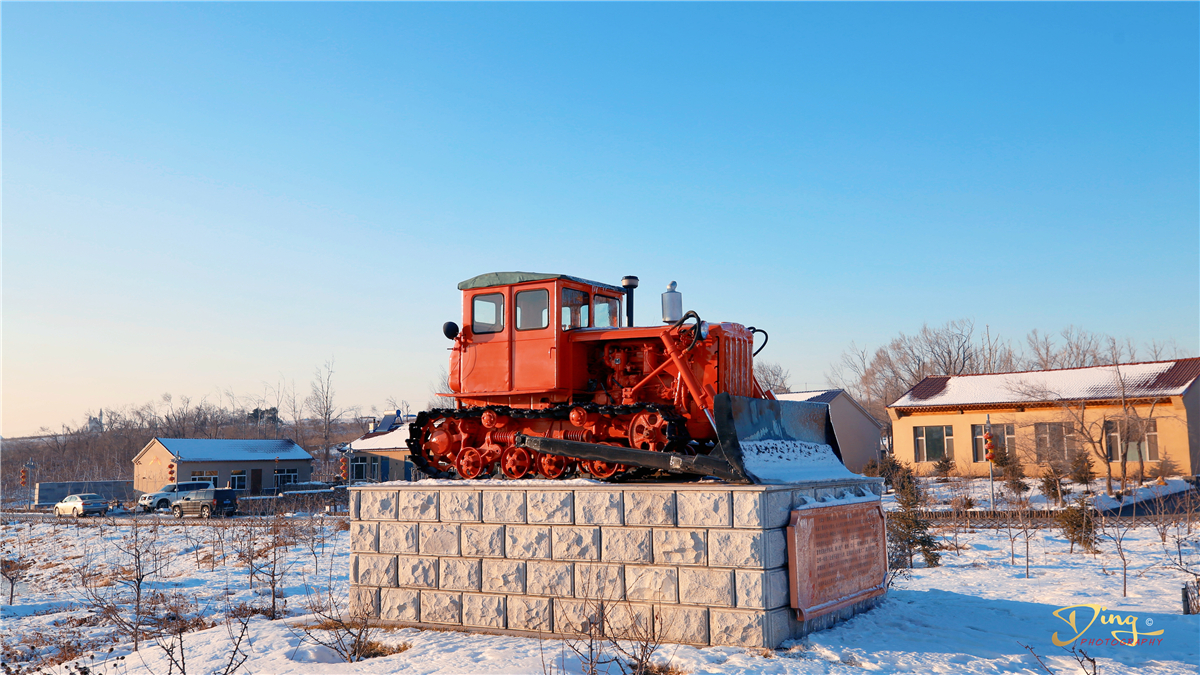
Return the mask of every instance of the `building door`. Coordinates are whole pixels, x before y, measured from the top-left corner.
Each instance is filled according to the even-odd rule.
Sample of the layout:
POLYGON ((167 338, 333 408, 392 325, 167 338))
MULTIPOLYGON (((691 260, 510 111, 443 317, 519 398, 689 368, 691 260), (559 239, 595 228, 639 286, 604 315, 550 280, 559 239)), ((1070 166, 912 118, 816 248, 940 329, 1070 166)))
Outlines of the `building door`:
POLYGON ((256 468, 251 470, 250 475, 250 494, 255 495, 260 494, 262 489, 262 468, 256 468))
POLYGON ((510 332, 507 319, 507 288, 496 291, 486 291, 468 297, 468 314, 470 318, 471 338, 462 357, 461 384, 464 390, 475 392, 503 392, 511 390, 512 384, 510 369, 510 332))
POLYGON ((556 371, 554 355, 555 328, 552 324, 551 303, 551 292, 555 286, 549 285, 542 288, 524 288, 517 290, 514 297, 513 370, 513 389, 520 391, 545 391, 554 388, 556 371))

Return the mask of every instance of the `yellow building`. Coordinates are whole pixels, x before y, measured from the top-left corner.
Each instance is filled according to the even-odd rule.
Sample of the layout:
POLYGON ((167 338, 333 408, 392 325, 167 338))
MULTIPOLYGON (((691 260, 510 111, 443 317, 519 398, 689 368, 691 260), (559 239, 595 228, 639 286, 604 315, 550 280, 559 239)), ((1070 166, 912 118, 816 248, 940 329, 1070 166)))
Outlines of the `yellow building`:
POLYGON ((1147 474, 1160 471, 1191 476, 1200 470, 1200 387, 1195 384, 1200 374, 1200 357, 1181 360, 1015 373, 927 377, 887 408, 893 427, 893 452, 898 460, 914 465, 918 473, 929 474, 941 456, 950 455, 960 475, 986 476, 989 472, 982 439, 989 417, 996 446, 1015 453, 1027 467, 1027 475, 1040 474, 1040 467, 1068 463, 1076 452, 1090 452, 1098 475, 1105 475, 1108 462, 1119 479, 1122 451, 1131 477, 1144 464, 1147 474))

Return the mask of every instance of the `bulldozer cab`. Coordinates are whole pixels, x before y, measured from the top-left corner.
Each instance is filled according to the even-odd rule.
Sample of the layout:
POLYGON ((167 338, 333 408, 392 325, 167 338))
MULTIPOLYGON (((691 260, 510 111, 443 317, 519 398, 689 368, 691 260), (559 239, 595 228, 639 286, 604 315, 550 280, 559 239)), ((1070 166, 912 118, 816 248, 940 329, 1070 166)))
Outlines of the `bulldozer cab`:
POLYGON ((463 292, 463 329, 456 339, 451 359, 450 388, 455 394, 476 396, 486 399, 505 398, 507 403, 536 406, 569 400, 575 381, 567 335, 572 331, 619 327, 624 291, 618 287, 564 275, 511 272, 483 274, 458 285, 463 292))

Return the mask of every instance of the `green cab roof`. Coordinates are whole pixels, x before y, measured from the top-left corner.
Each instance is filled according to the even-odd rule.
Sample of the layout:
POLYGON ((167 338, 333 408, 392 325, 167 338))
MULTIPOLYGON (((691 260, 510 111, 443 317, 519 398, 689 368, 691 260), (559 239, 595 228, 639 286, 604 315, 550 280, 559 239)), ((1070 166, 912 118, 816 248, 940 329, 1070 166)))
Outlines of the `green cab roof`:
POLYGON ((494 272, 479 275, 458 283, 458 289, 463 291, 473 289, 500 286, 512 285, 520 283, 560 279, 586 284, 624 294, 624 290, 617 286, 566 275, 525 272, 494 272))

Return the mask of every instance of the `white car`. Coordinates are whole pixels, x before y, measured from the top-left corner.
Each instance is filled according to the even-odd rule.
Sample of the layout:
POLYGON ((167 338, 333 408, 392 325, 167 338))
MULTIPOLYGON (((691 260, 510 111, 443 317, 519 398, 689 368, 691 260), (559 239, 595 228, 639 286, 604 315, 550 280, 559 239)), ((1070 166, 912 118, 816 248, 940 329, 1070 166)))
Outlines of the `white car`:
POLYGON ((163 486, 158 492, 146 493, 140 496, 137 503, 146 512, 169 508, 186 493, 196 490, 213 488, 210 482, 197 481, 189 482, 174 483, 163 486))
POLYGON ((92 493, 69 495, 53 507, 55 516, 70 515, 78 518, 91 513, 95 513, 102 516, 108 512, 108 504, 100 495, 92 493))

